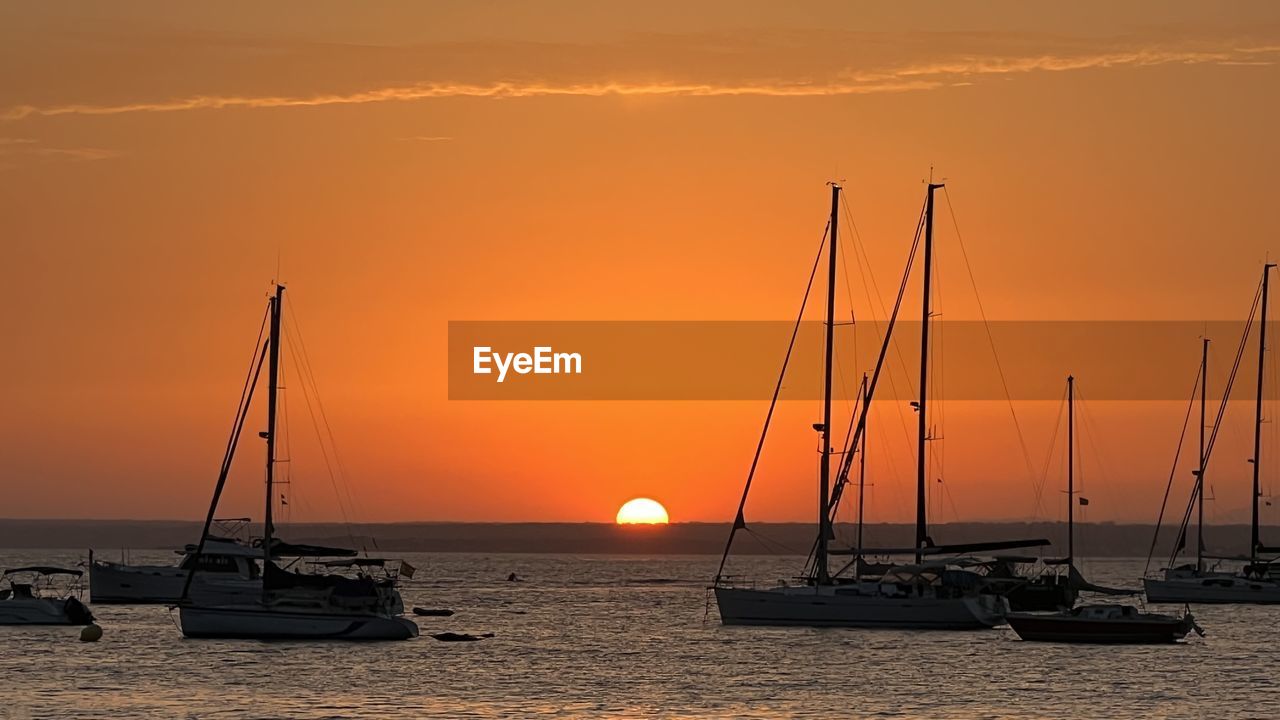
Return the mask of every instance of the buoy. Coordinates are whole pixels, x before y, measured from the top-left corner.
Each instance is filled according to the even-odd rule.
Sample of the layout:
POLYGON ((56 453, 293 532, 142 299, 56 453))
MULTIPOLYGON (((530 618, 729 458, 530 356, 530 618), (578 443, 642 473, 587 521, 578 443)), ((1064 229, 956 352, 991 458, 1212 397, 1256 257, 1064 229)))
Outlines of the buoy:
POLYGON ((450 642, 473 642, 494 637, 495 633, 484 633, 478 635, 467 633, 442 632, 430 636, 439 641, 450 642))
POLYGON ((425 608, 419 607, 413 607, 412 611, 415 615, 433 617, 448 617, 453 615, 455 611, 448 609, 425 608))
POLYGON ((80 637, 80 641, 85 642, 96 642, 102 637, 103 633, 102 628, 95 624, 91 623, 83 628, 80 637))

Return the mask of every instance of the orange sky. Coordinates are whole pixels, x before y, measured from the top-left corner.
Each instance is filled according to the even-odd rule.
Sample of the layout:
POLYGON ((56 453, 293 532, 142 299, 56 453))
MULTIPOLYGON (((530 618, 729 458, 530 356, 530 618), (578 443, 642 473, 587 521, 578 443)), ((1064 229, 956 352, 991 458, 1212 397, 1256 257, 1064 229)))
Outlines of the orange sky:
MULTIPOLYGON (((643 494, 665 502, 674 520, 729 521, 766 407, 764 403, 450 403, 446 398, 446 321, 467 319, 790 319, 825 219, 828 179, 841 178, 882 291, 895 285, 931 165, 946 177, 988 316, 1007 319, 1240 319, 1280 228, 1271 207, 1280 152, 1274 122, 1280 107, 1280 8, 1270 3, 1123 5, 950 4, 772 3, 404 3, 188 4, 9 4, 0 9, 0 339, 0 517, 200 517, 211 489, 254 331, 279 261, 357 500, 346 515, 357 520, 610 520, 623 500, 643 494)), ((1003 404, 946 408, 943 519, 1025 518, 1036 514, 1033 489, 1003 404)), ((1152 520, 1165 482, 1182 404, 1098 405, 1088 519, 1152 520)), ((809 520, 814 502, 813 402, 782 409, 748 518, 809 520)), ((880 520, 910 518, 912 450, 900 429, 901 404, 882 408, 870 456, 878 481, 867 512, 880 520)), ((320 462, 301 439, 310 426, 295 401, 294 517, 332 520, 343 516, 320 462)), ((1214 517, 1237 520, 1246 501, 1248 411, 1242 405, 1222 445, 1214 517)), ((945 317, 975 316, 950 221, 938 228, 945 317)), ((261 444, 249 436, 224 512, 258 516, 261 444)), ((1044 466, 1056 404, 1019 406, 1034 465, 1044 466)), ((1054 469, 1040 517, 1060 516, 1054 469)), ((1185 358, 1189 383, 1199 348, 1191 337, 1185 358)), ((1220 339, 1221 375, 1232 339, 1220 339)))

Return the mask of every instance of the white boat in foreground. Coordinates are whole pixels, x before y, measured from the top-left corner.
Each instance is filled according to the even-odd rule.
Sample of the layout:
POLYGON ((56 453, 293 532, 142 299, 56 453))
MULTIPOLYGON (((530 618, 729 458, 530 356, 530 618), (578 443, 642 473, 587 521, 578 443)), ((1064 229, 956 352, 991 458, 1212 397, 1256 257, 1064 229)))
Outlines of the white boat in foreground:
MULTIPOLYGON (((90 552, 90 602, 97 604, 175 604, 181 599, 188 576, 197 564, 194 545, 188 545, 175 565, 136 565, 99 559, 90 552)), ((260 573, 255 560, 262 552, 232 539, 210 537, 199 558, 198 569, 189 592, 189 597, 205 602, 230 602, 259 595, 262 589, 260 573)))
POLYGON ((1262 576, 1242 572, 1238 574, 1206 572, 1192 575, 1157 578, 1144 578, 1144 589, 1149 603, 1202 604, 1280 604, 1280 583, 1262 576))
POLYGON ((0 589, 0 625, 88 625, 94 621, 93 615, 74 593, 74 589, 60 594, 53 590, 52 577, 61 576, 79 578, 83 571, 46 566, 33 566, 5 570, 2 576, 10 586, 0 589))
POLYGON ((1004 598, 995 594, 968 591, 952 582, 948 574, 968 571, 947 569, 943 566, 897 566, 877 581, 816 585, 783 586, 766 589, 740 588, 720 584, 714 590, 722 621, 726 625, 782 625, 951 630, 985 629, 1002 624, 1009 605, 1004 598))
MULTIPOLYGON (((1047 540, 1017 540, 936 547, 927 534, 926 503, 926 411, 928 368, 928 322, 922 323, 919 401, 912 403, 919 416, 918 444, 916 538, 912 548, 869 550, 861 544, 862 509, 860 500, 858 546, 846 552, 830 548, 834 515, 855 454, 864 460, 867 415, 894 325, 891 319, 874 373, 864 378, 854 410, 857 422, 851 422, 842 451, 843 461, 838 471, 832 470, 832 401, 836 281, 841 187, 832 183, 831 209, 826 240, 827 274, 824 375, 822 421, 812 427, 821 433, 817 536, 803 577, 795 584, 763 589, 739 586, 723 574, 736 531, 745 528, 744 508, 795 342, 794 332, 726 547, 712 587, 723 624, 948 630, 986 629, 1001 624, 1009 606, 1006 599, 993 590, 994 585, 956 560, 925 561, 925 556, 1047 545, 1047 540), (867 556, 913 554, 914 564, 888 566, 878 579, 864 577, 867 556), (833 572, 829 564, 831 555, 850 554, 854 560, 833 572)), ((929 182, 923 217, 923 318, 929 319, 931 251, 935 192, 943 185, 929 182)), ((820 253, 810 280, 811 289, 822 257, 820 253)))
MULTIPOLYGON (((181 631, 188 638, 327 640, 402 640, 419 636, 418 625, 403 616, 404 605, 396 586, 398 574, 375 578, 367 568, 376 562, 366 558, 355 578, 332 573, 302 574, 278 567, 273 560, 280 555, 302 556, 327 554, 312 552, 283 553, 274 532, 274 516, 278 393, 280 388, 281 324, 284 287, 277 285, 268 305, 269 334, 254 358, 209 510, 178 605, 181 631), (266 429, 258 435, 266 441, 265 517, 260 545, 262 575, 260 592, 253 598, 239 597, 227 600, 192 593, 210 539, 210 531, 264 362, 268 363, 266 429)), ((359 567, 357 562, 333 562, 330 566, 359 567)))
MULTIPOLYGON (((1166 567, 1160 575, 1144 578, 1143 583, 1148 602, 1187 604, 1280 604, 1280 566, 1276 557, 1280 548, 1265 546, 1260 537, 1260 501, 1262 497, 1261 472, 1264 383, 1266 376, 1269 276, 1276 264, 1268 263, 1264 266, 1256 303, 1257 317, 1251 313, 1240 342, 1237 358, 1242 355, 1256 318, 1258 331, 1257 379, 1253 436, 1253 457, 1248 460, 1252 467, 1251 516, 1250 545, 1248 555, 1216 559, 1243 563, 1238 571, 1228 572, 1206 564, 1204 533, 1205 478, 1213 444, 1212 439, 1220 429, 1222 408, 1212 426, 1212 434, 1206 446, 1205 428, 1209 340, 1203 340, 1201 367, 1197 387, 1200 393, 1200 447, 1198 467, 1194 472, 1196 480, 1180 529, 1178 541, 1166 567), (1185 545, 1193 512, 1198 515, 1195 564, 1175 565, 1178 553, 1185 545)), ((1227 404, 1235 375, 1234 369, 1221 404, 1227 404)))

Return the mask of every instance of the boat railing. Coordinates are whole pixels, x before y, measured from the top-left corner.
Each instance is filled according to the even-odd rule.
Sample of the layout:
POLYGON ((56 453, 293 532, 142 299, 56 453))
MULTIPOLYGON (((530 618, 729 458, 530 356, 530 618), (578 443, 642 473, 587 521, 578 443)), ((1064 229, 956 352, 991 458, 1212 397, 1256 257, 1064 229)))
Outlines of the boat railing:
POLYGON ((789 587, 808 584, 804 578, 796 578, 796 582, 791 582, 784 578, 780 578, 770 584, 755 577, 739 575, 723 575, 710 587, 715 587, 739 589, 753 589, 789 587))

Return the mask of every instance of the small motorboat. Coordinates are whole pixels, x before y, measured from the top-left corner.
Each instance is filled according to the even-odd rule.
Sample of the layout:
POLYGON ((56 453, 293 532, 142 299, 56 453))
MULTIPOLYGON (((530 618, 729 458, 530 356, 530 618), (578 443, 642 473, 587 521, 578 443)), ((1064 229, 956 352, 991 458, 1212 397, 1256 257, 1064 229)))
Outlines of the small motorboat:
POLYGON ((1046 614, 1026 613, 1008 613, 1005 619, 1022 640, 1027 641, 1104 644, 1160 644, 1177 642, 1193 630, 1203 637, 1204 633, 1188 610, 1180 617, 1163 614, 1142 612, 1136 607, 1125 605, 1085 605, 1067 611, 1046 614))
POLYGON ((8 587, 0 588, 0 625, 90 625, 94 619, 92 614, 78 597, 78 587, 74 585, 64 592, 57 592, 53 579, 57 576, 70 576, 78 580, 83 573, 79 570, 45 566, 32 566, 5 570, 1 576, 8 581, 8 587))

